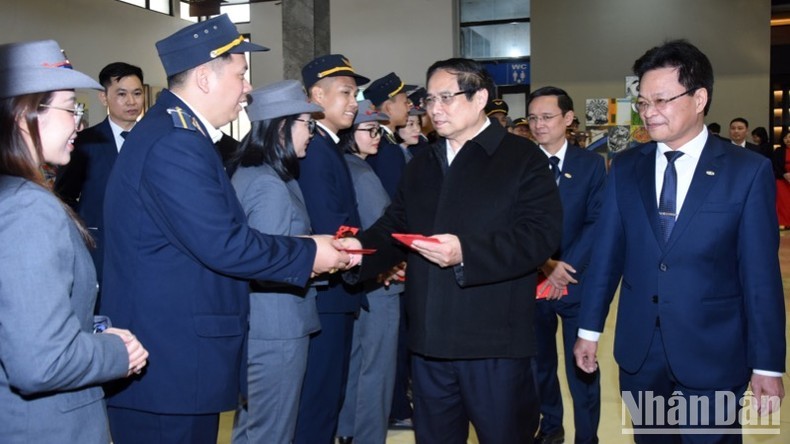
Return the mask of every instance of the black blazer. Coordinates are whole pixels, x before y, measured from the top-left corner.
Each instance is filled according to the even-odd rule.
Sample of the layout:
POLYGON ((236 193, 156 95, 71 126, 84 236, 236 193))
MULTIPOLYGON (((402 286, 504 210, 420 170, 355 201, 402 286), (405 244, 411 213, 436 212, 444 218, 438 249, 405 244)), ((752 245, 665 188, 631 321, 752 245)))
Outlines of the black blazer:
POLYGON ((501 126, 492 124, 462 147, 451 165, 447 166, 446 141, 442 138, 407 164, 397 195, 383 217, 359 237, 364 246, 378 249, 378 253, 364 258, 361 278, 371 276, 408 257, 406 286, 410 349, 421 355, 446 359, 505 358, 527 357, 535 354, 535 339, 532 325, 537 268, 559 247, 562 224, 562 209, 558 191, 546 157, 531 141, 508 133, 501 126), (463 265, 441 268, 416 254, 407 254, 391 238, 391 233, 453 234, 459 237, 463 253, 463 265))

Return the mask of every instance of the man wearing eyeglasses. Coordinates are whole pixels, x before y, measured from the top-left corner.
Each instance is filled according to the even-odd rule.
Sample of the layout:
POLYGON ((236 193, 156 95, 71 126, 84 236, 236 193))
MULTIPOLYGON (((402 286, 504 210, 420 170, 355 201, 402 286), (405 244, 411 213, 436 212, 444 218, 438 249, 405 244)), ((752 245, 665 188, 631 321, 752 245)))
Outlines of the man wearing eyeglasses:
MULTIPOLYGON (((95 266, 100 287, 102 282, 104 250, 104 230, 103 215, 105 191, 108 178, 124 142, 143 110, 143 73, 140 67, 121 62, 115 62, 104 67, 99 74, 99 82, 104 87, 104 91, 99 92, 99 99, 107 109, 108 115, 102 122, 79 133, 74 145, 71 162, 61 170, 55 183, 55 190, 80 216, 91 231, 97 246, 90 251, 95 266)), ((100 297, 96 306, 96 312, 100 313, 100 297)), ((76 118, 82 118, 81 112, 76 118)))
POLYGON ((597 370, 597 345, 617 284, 621 282, 613 353, 620 369, 620 391, 633 419, 633 431, 637 443, 741 443, 738 406, 751 401, 762 415, 777 409, 784 392, 781 377, 785 369, 785 308, 777 253, 779 244, 772 170, 769 160, 711 135, 703 124, 712 98, 713 72, 709 59, 687 40, 674 40, 651 49, 636 61, 633 68, 641 83, 635 105, 653 141, 620 153, 614 158, 605 189, 590 262, 584 282, 577 343, 574 352, 577 365, 589 374, 597 370), (749 383, 755 398, 742 398, 749 383), (687 407, 680 411, 671 407, 682 404, 687 407))
POLYGON ((480 63, 467 59, 450 59, 434 63, 427 72, 426 106, 440 139, 408 164, 397 195, 384 216, 356 240, 349 239, 344 242, 378 249, 376 254, 364 258, 360 277, 370 277, 407 258, 406 292, 412 366, 415 436, 419 443, 466 443, 470 421, 482 443, 532 443, 538 424, 538 395, 532 368, 536 348, 533 327, 536 271, 559 246, 562 221, 562 210, 557 188, 546 157, 533 143, 488 120, 483 109, 493 91, 493 81, 480 63), (420 234, 430 236, 427 240, 414 240, 408 253, 392 243, 392 233, 420 234))
MULTIPOLYGON (((556 87, 548 86, 532 91, 527 102, 529 127, 540 148, 549 160, 550 167, 558 186, 563 209, 562 241, 559 249, 539 268, 545 280, 538 289, 547 288, 547 298, 536 301, 535 326, 537 341, 536 369, 541 402, 541 416, 540 431, 536 439, 536 444, 561 444, 564 440, 562 399, 558 376, 558 359, 556 339, 558 317, 562 319, 563 346, 564 356, 572 356, 578 324, 578 317, 581 300, 580 284, 589 261, 594 237, 593 227, 598 215, 606 171, 603 156, 568 143, 566 130, 574 120, 573 101, 565 91, 556 87)), ((575 444, 598 442, 597 431, 600 415, 600 383, 598 371, 591 375, 577 371, 573 359, 566 359, 565 372, 573 401, 575 444)))
MULTIPOLYGON (((310 101, 323 107, 323 114, 318 116, 316 133, 307 147, 308 155, 299 162, 299 182, 314 233, 334 235, 341 226, 361 227, 353 184, 348 167, 337 145, 339 132, 352 126, 358 107, 356 98, 358 86, 368 83, 369 79, 356 73, 349 60, 339 53, 316 57, 302 68, 302 77, 310 101)), ((355 316, 362 305, 367 303, 362 289, 346 285, 338 274, 328 279, 328 286, 318 288, 317 301, 321 330, 311 336, 308 352, 307 365, 299 406, 294 444, 328 443, 333 442, 348 374, 355 316)))

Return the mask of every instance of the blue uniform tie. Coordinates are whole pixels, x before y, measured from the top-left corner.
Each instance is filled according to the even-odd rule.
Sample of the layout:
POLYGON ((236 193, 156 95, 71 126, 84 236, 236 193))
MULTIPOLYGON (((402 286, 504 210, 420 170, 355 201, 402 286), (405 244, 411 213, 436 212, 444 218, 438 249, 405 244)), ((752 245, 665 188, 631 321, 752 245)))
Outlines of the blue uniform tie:
POLYGON ((558 182, 560 178, 561 172, 559 167, 560 159, 556 156, 552 156, 548 158, 550 163, 550 168, 554 174, 555 181, 558 182))
POLYGON ((668 163, 664 173, 664 179, 660 195, 659 204, 658 208, 663 238, 665 242, 669 239, 676 220, 677 173, 674 163, 684 153, 677 151, 669 151, 665 153, 668 163))

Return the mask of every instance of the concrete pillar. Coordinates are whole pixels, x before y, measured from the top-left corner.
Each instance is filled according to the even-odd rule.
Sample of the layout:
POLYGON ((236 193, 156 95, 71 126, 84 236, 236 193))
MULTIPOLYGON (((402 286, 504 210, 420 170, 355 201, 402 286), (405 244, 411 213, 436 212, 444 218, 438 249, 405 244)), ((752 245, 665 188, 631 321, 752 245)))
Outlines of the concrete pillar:
POLYGON ((330 0, 284 0, 282 4, 282 15, 284 71, 283 75, 285 79, 296 79, 301 80, 301 68, 308 62, 318 56, 330 53, 330 0))

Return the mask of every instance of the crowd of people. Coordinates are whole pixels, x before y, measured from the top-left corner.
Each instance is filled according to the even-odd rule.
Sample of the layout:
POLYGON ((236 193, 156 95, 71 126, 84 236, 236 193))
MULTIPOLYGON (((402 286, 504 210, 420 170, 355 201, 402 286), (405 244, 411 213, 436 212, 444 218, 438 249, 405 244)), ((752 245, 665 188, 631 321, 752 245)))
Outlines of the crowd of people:
MULTIPOLYGON (((773 166, 759 148, 737 148, 749 124, 739 117, 731 123, 732 144, 713 135, 703 124, 712 98, 713 70, 708 58, 687 40, 669 41, 649 50, 633 64, 640 85, 634 105, 653 141, 618 153, 608 171, 603 157, 582 147, 571 95, 555 85, 534 89, 527 99, 527 116, 510 121, 507 103, 496 97, 494 81, 479 62, 461 58, 441 59, 428 68, 425 86, 407 85, 393 72, 371 82, 341 54, 320 55, 303 66, 301 80, 284 80, 254 89, 245 78, 247 53, 268 50, 243 38, 225 14, 190 25, 155 44, 169 85, 141 119, 143 70, 121 61, 107 65, 96 81, 73 68, 54 40, 0 45, 0 243, 0 442, 216 443, 220 412, 234 410, 233 443, 383 444, 392 421, 413 429, 417 443, 466 443, 471 423, 481 444, 565 442, 556 332, 560 324, 576 443, 598 443, 601 391, 596 347, 613 297, 621 282, 614 349, 622 392, 712 399, 723 390, 742 398, 749 386, 763 415, 779 408, 786 350, 784 298, 778 260, 778 226, 790 218, 775 202, 790 199, 787 147, 771 152, 773 166), (109 117, 79 133, 83 111, 74 90, 97 89, 109 117), (244 110, 252 125, 238 143, 218 130, 244 110), (44 165, 58 168, 52 184, 44 165)), ((631 412, 639 443, 741 442, 737 423, 716 424, 719 406, 712 406, 701 424, 660 424, 667 411, 631 412)))

